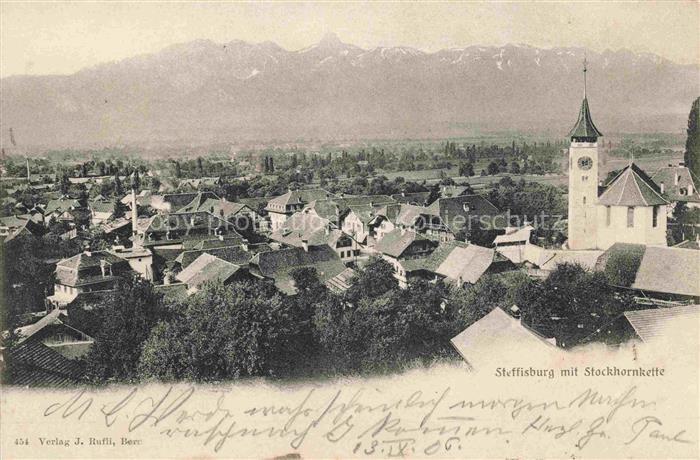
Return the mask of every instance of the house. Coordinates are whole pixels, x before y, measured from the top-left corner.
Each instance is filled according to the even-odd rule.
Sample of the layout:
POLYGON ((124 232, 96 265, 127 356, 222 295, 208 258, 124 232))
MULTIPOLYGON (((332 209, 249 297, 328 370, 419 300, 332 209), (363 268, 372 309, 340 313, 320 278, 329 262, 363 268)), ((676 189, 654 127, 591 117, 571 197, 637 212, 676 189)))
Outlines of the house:
POLYGON ((303 210, 294 214, 284 223, 283 227, 270 235, 270 239, 288 246, 301 248, 313 246, 326 245, 335 251, 343 262, 353 262, 360 256, 361 246, 354 237, 338 229, 328 220, 320 217, 310 208, 304 208, 303 210))
POLYGON ((59 199, 53 199, 48 202, 44 211, 44 221, 47 226, 52 222, 57 221, 63 221, 71 223, 75 223, 75 217, 71 211, 82 208, 83 207, 78 200, 69 198, 61 198, 59 199))
POLYGON ((297 247, 263 252, 258 253, 251 259, 249 268, 251 275, 261 279, 271 280, 280 291, 289 295, 296 294, 296 289, 291 274, 297 268, 314 268, 321 283, 334 283, 338 281, 337 276, 347 272, 345 266, 335 252, 326 245, 310 246, 305 249, 297 247))
POLYGON ((56 264, 54 294, 46 298, 50 303, 60 306, 69 304, 81 293, 85 292, 113 290, 120 279, 136 274, 127 260, 108 251, 85 251, 72 257, 61 260, 56 264))
POLYGON ((290 191, 282 195, 269 200, 265 209, 270 217, 271 229, 273 232, 281 228, 284 223, 291 215, 300 210, 307 204, 315 200, 321 200, 330 198, 332 194, 326 190, 320 189, 313 189, 309 190, 298 190, 290 191))
POLYGON ((205 211, 198 211, 194 212, 178 212, 157 214, 149 218, 146 223, 138 228, 134 243, 144 247, 148 247, 172 249, 183 249, 183 241, 210 239, 220 236, 229 237, 236 237, 243 241, 244 239, 236 230, 233 224, 217 216, 205 211))
POLYGON ((447 198, 456 197, 469 194, 472 190, 469 185, 442 185, 440 188, 440 196, 443 198, 447 198))
POLYGON ((483 371, 493 373, 495 368, 516 366, 520 368, 526 368, 540 363, 549 366, 565 353, 559 349, 549 340, 536 333, 501 309, 497 307, 456 336, 451 339, 451 343, 465 361, 471 370, 483 371))
POLYGON ((220 199, 214 192, 188 192, 187 193, 153 194, 150 197, 150 206, 160 213, 168 213, 177 212, 184 207, 190 205, 195 207, 199 206, 197 204, 209 198, 220 199))
POLYGON ((405 204, 409 204, 419 206, 427 206, 430 204, 429 199, 430 201, 431 192, 428 191, 424 192, 403 192, 399 194, 395 194, 391 196, 397 203, 405 204))
POLYGON ((59 353, 67 358, 72 359, 81 357, 89 352, 95 339, 68 324, 65 310, 54 309, 35 323, 25 326, 17 328, 15 331, 19 337, 19 343, 26 341, 37 341, 59 353))
POLYGON ((154 281, 153 264, 153 254, 149 249, 137 246, 138 245, 127 248, 122 245, 116 245, 109 251, 113 254, 128 261, 129 264, 133 271, 137 273, 146 280, 150 281, 154 281))
POLYGON ((514 269, 514 265, 508 260, 497 252, 492 248, 486 248, 474 244, 470 244, 465 247, 460 245, 454 248, 437 268, 434 272, 444 277, 446 281, 459 287, 476 283, 481 277, 488 273, 497 273, 514 269))
MULTIPOLYGON (((150 207, 153 194, 151 190, 145 189, 136 194, 136 198, 137 206, 144 207, 150 207)), ((131 193, 128 193, 119 201, 130 209, 132 204, 132 200, 131 193)))
POLYGON ((641 310, 626 311, 624 314, 625 319, 633 329, 638 339, 645 343, 654 344, 661 342, 667 341, 672 338, 678 338, 678 334, 684 330, 691 333, 689 338, 693 339, 697 339, 698 326, 700 317, 700 305, 690 305, 667 308, 656 308, 641 310))
MULTIPOLYGON (((675 165, 670 165, 660 169, 650 177, 659 186, 659 190, 670 203, 675 206, 676 203, 682 202, 691 207, 700 207, 700 193, 698 186, 700 182, 699 178, 693 176, 692 172, 684 165, 675 165)), ((669 205, 669 210, 673 207, 669 205)))
POLYGON ((435 208, 418 206, 405 204, 401 204, 398 213, 395 218, 394 225, 400 228, 406 228, 422 234, 432 239, 440 241, 448 241, 454 239, 455 235, 435 210, 435 208))
POLYGON ((440 217, 453 235, 457 235, 461 232, 467 232, 476 226, 480 226, 484 230, 492 230, 498 226, 496 220, 500 215, 500 211, 489 200, 482 196, 477 194, 470 194, 450 197, 437 198, 428 208, 431 213, 440 217))
POLYGON ((397 274, 400 286, 405 288, 413 279, 442 280, 449 284, 460 287, 470 284, 474 284, 483 276, 487 274, 496 273, 515 269, 514 264, 491 248, 486 248, 454 240, 442 243, 431 253, 425 257, 401 260, 397 263, 401 269, 397 274))
POLYGON ((9 385, 32 387, 70 388, 80 381, 84 373, 80 365, 77 361, 67 358, 55 350, 38 341, 32 340, 27 340, 4 352, 9 354, 7 361, 12 363, 9 385))
POLYGON ((601 271, 606 269, 612 258, 619 257, 634 271, 633 278, 620 287, 638 291, 642 297, 654 300, 667 301, 691 301, 696 302, 700 300, 700 254, 697 250, 662 246, 650 246, 620 243, 616 243, 599 256, 594 269, 601 271))
POLYGON ((218 258, 210 254, 202 254, 182 271, 176 275, 176 279, 187 286, 187 292, 190 294, 197 292, 205 284, 209 282, 219 282, 227 284, 237 279, 242 279, 247 276, 246 269, 240 266, 218 258))
POLYGON ((506 257, 514 263, 518 264, 523 263, 529 260, 527 255, 529 247, 533 246, 531 242, 532 234, 534 227, 529 225, 519 228, 511 227, 506 229, 505 234, 495 236, 494 243, 497 251, 501 254, 506 257))
POLYGON ((115 204, 114 202, 99 200, 95 200, 88 202, 88 208, 90 212, 90 226, 97 226, 109 220, 114 216, 115 204))
POLYGON ((205 211, 218 216, 227 221, 233 223, 237 230, 242 232, 253 231, 258 231, 263 219, 257 212, 247 205, 242 203, 231 202, 227 200, 212 196, 212 193, 198 193, 196 197, 189 203, 178 210, 178 213, 205 211))
POLYGON ((394 275, 399 282, 400 286, 407 287, 407 274, 403 265, 404 261, 411 259, 417 259, 429 255, 439 244, 412 230, 403 229, 396 229, 386 234, 382 239, 378 241, 374 249, 380 254, 382 258, 391 264, 394 268, 394 275))
POLYGON ((0 237, 5 242, 9 241, 21 235, 38 235, 42 233, 42 229, 38 224, 33 221, 29 215, 21 215, 19 216, 14 216, 0 217, 0 237))

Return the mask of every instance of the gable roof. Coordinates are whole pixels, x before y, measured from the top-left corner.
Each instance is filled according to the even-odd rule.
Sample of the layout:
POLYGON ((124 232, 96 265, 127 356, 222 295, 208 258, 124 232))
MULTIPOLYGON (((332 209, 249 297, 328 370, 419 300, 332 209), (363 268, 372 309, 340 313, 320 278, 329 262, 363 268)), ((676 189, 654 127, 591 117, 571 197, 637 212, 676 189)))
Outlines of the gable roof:
POLYGON ((375 247, 376 251, 396 258, 400 257, 403 253, 414 241, 427 240, 424 236, 411 230, 394 229, 390 233, 385 234, 383 238, 379 240, 375 247))
POLYGON ((577 122, 568 135, 574 139, 578 138, 583 139, 591 139, 594 141, 599 137, 604 136, 595 126, 592 119, 588 102, 586 97, 584 97, 579 113, 577 122))
POLYGON ((272 251, 261 252, 255 255, 251 261, 251 273, 256 273, 261 276, 273 279, 278 289, 288 294, 292 294, 296 292, 290 273, 296 268, 309 267, 315 268, 321 282, 325 282, 343 272, 346 268, 336 253, 327 245, 309 247, 307 251, 297 247, 272 251))
POLYGON ((668 329, 679 320, 684 321, 693 321, 697 323, 698 316, 700 313, 700 305, 689 305, 669 308, 659 308, 624 312, 624 316, 633 328, 640 339, 644 342, 652 342, 674 333, 674 331, 668 329))
POLYGON ((427 191, 425 192, 414 192, 395 194, 390 197, 399 203, 412 204, 422 206, 430 203, 426 203, 430 196, 432 192, 427 191))
POLYGON ((518 362, 522 364, 525 353, 543 359, 559 352, 557 348, 537 335, 501 309, 497 307, 485 316, 451 339, 451 343, 464 359, 472 368, 481 369, 486 369, 494 364, 505 365, 518 362))
POLYGON ((54 199, 50 200, 47 204, 44 212, 46 215, 50 214, 54 212, 64 212, 74 208, 80 208, 81 206, 80 202, 75 199, 62 198, 60 199, 54 199))
POLYGON ((329 192, 323 189, 307 189, 303 190, 293 190, 279 196, 273 198, 268 201, 268 206, 271 204, 281 206, 295 205, 308 203, 315 200, 320 200, 332 197, 333 195, 329 192))
POLYGON ((240 270, 240 266, 218 258, 210 254, 204 253, 189 265, 182 271, 176 275, 176 279, 181 282, 187 284, 189 290, 195 290, 200 288, 204 283, 212 281, 219 281, 224 282, 230 278, 240 270))
POLYGON ((37 387, 48 386, 54 388, 71 386, 81 378, 82 372, 80 365, 76 362, 65 357, 56 351, 38 341, 30 340, 21 343, 9 351, 13 361, 12 380, 11 384, 21 386, 37 387))
POLYGON ((439 198, 428 207, 429 211, 434 214, 439 215, 448 227, 455 233, 469 226, 469 221, 463 221, 467 218, 479 216, 497 216, 501 211, 487 199, 481 195, 475 194, 470 194, 444 198, 439 198), (462 216, 458 219, 454 219, 458 216, 462 216))
POLYGON ((608 187, 599 198, 599 204, 607 206, 647 206, 664 205, 669 202, 661 195, 658 187, 651 178, 635 164, 631 163, 612 181, 608 187))
POLYGON ((648 291, 691 296, 700 296, 700 252, 690 249, 656 246, 647 246, 643 256, 632 288, 648 291))
POLYGON ((78 286, 89 283, 92 281, 100 281, 115 278, 115 276, 95 276, 85 272, 91 269, 101 266, 102 261, 114 267, 119 267, 125 270, 130 270, 130 266, 127 260, 107 251, 86 251, 71 257, 61 260, 57 263, 55 272, 57 281, 64 285, 71 286, 78 286))
POLYGON ((664 184, 664 196, 674 201, 700 202, 700 193, 697 186, 700 182, 697 178, 693 177, 692 172, 686 166, 667 166, 656 171, 650 178, 657 184, 664 184), (687 191, 690 186, 694 192, 690 194, 680 194, 681 188, 687 191), (678 184, 675 183, 677 178, 678 184))
POLYGON ((178 255, 175 261, 179 263, 183 269, 188 267, 203 254, 209 254, 225 261, 241 266, 246 266, 255 253, 245 250, 243 246, 239 245, 237 246, 228 246, 216 248, 199 249, 184 251, 178 255))
POLYGON ((441 265, 437 268, 436 272, 450 279, 473 284, 477 282, 493 263, 496 252, 491 248, 486 248, 472 244, 465 247, 456 247, 447 257, 441 265))

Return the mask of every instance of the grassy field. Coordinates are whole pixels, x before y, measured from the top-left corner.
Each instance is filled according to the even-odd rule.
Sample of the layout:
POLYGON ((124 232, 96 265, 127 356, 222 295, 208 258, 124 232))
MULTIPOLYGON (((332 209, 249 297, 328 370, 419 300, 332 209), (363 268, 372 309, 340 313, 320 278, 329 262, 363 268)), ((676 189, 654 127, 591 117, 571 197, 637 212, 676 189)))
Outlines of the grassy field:
MULTIPOLYGON (((544 183, 559 186, 567 184, 567 158, 561 157, 560 162, 562 174, 530 175, 503 173, 493 176, 478 176, 482 168, 478 163, 474 169, 477 175, 472 177, 457 176, 459 172, 457 167, 416 171, 400 171, 379 173, 391 180, 397 177, 402 177, 408 181, 421 182, 425 180, 427 185, 431 185, 441 181, 441 171, 458 183, 463 183, 467 182, 475 188, 482 188, 492 183, 496 183, 502 178, 508 176, 517 181, 521 179, 531 182, 544 183)), ((650 175, 668 164, 677 164, 683 160, 683 154, 679 152, 671 155, 663 155, 652 157, 641 157, 633 161, 650 175)), ((629 163, 628 159, 612 157, 603 158, 599 164, 599 177, 602 181, 610 171, 621 169, 629 163)))

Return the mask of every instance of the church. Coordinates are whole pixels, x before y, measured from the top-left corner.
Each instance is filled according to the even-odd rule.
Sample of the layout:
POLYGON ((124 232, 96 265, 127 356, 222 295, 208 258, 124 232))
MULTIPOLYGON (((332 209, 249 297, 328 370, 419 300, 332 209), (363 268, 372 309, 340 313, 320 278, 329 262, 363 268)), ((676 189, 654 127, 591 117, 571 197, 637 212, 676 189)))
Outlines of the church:
POLYGON ((606 250, 615 243, 631 243, 647 245, 667 245, 666 232, 668 201, 659 187, 645 172, 632 162, 615 177, 599 196, 598 168, 599 162, 598 139, 604 135, 595 126, 592 119, 586 93, 586 64, 584 60, 584 95, 577 122, 569 134, 570 139, 568 174, 569 178, 568 213, 568 250, 606 250))

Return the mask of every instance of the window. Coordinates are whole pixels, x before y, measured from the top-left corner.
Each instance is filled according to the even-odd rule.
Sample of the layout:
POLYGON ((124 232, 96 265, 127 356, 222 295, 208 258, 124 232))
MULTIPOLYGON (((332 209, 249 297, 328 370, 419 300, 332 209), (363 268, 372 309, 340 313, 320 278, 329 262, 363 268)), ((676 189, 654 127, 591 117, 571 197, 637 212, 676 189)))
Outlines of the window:
POLYGON ((587 182, 588 178, 588 176, 584 175, 582 177, 581 175, 582 182, 587 182))
POLYGON ((634 227, 634 207, 628 207, 627 210, 627 227, 630 228, 634 227))
POLYGON ((585 195, 582 200, 583 204, 585 205, 587 201, 585 195))
POLYGON ((611 208, 610 206, 606 206, 606 226, 610 226, 611 224, 611 208))
POLYGON ((658 225, 658 216, 659 206, 654 206, 652 212, 652 221, 653 227, 657 227, 658 225))

